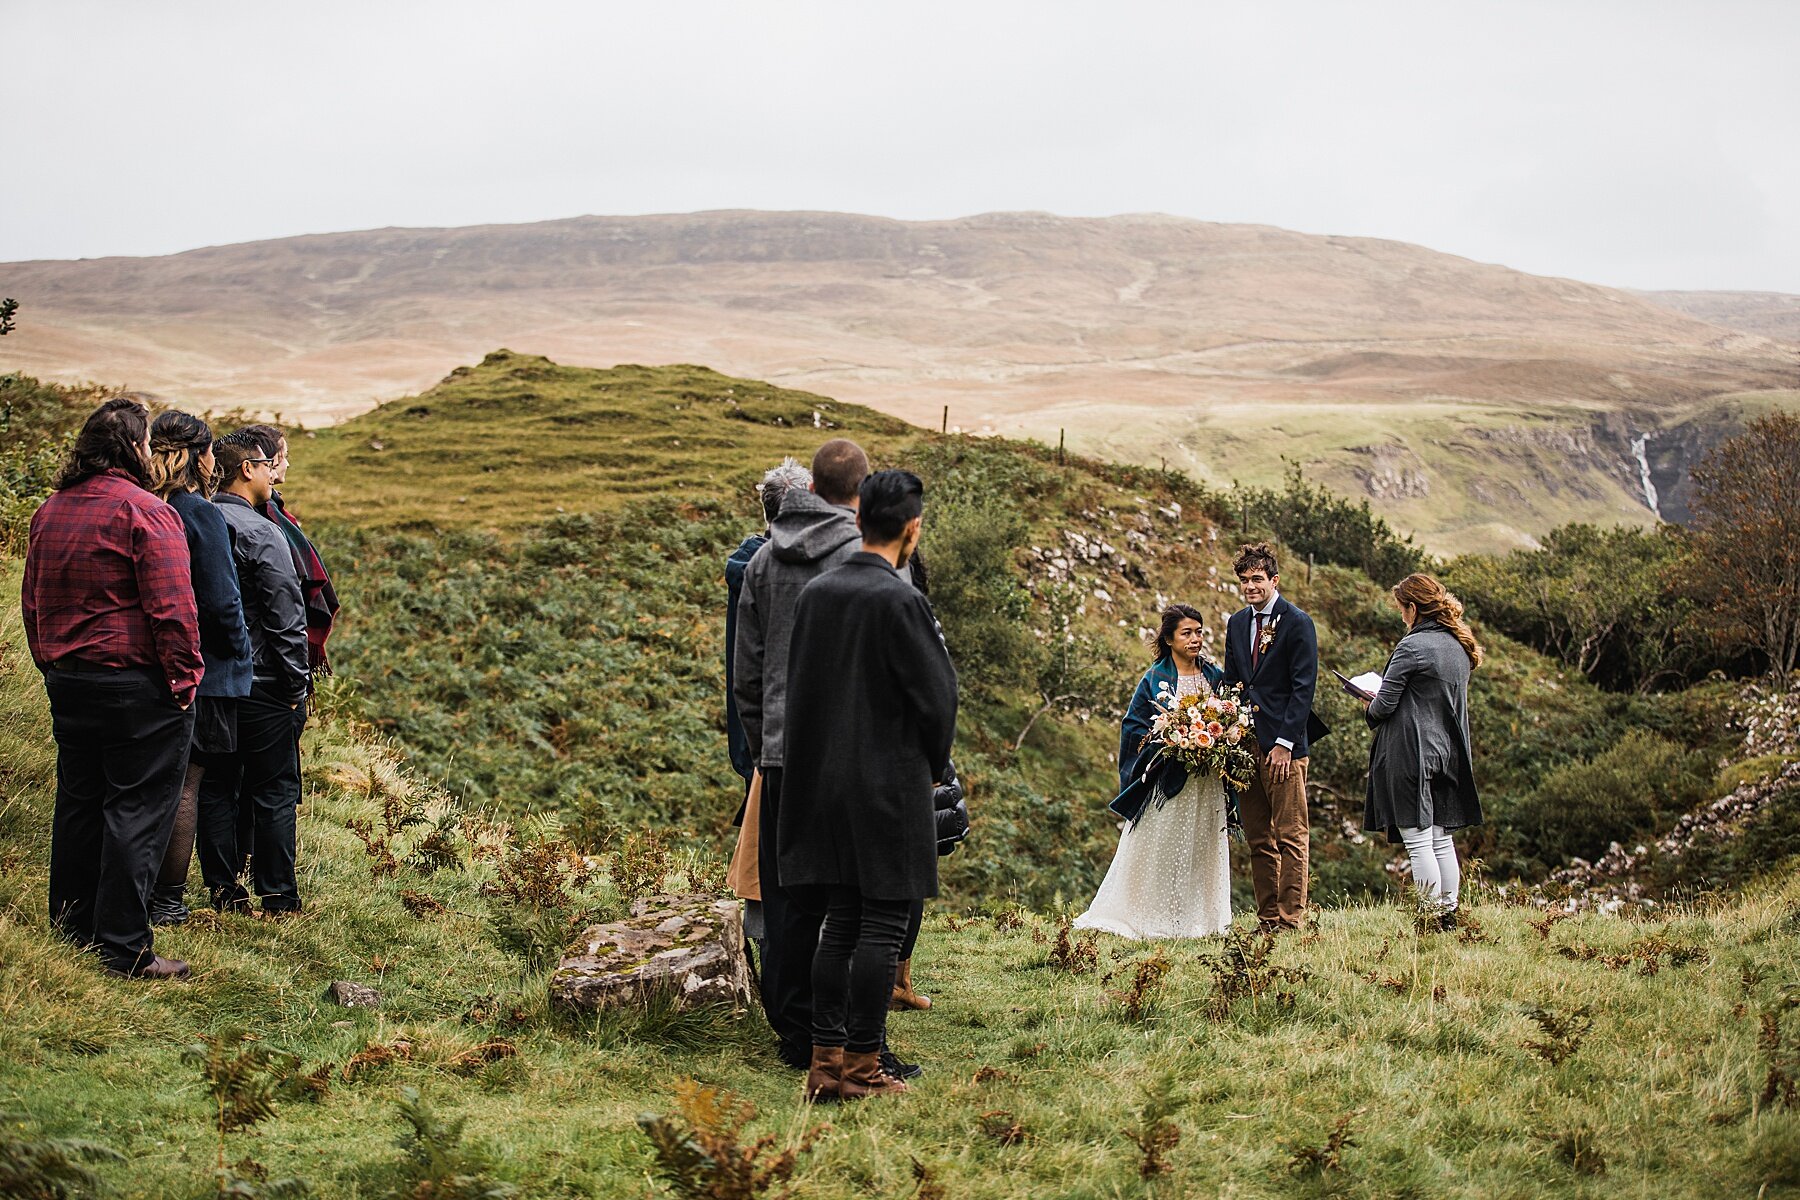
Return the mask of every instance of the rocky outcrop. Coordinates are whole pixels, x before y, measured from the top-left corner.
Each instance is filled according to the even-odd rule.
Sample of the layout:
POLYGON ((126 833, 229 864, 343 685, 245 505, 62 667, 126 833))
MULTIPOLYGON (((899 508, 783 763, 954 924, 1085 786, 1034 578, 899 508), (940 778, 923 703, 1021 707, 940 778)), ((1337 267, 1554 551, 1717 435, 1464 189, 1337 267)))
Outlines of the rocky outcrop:
POLYGON ((672 996, 682 1008, 721 1003, 744 1008, 751 1000, 751 982, 738 901, 711 896, 685 895, 652 897, 634 902, 629 919, 588 927, 552 975, 548 988, 553 1004, 592 1010, 639 1005, 658 993, 672 996))

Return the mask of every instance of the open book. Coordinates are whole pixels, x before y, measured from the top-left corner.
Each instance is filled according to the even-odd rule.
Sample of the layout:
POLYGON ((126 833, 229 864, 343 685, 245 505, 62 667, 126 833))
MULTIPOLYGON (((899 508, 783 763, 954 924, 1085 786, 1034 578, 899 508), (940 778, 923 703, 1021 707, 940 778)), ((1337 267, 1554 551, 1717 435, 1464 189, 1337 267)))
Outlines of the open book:
POLYGON ((1333 669, 1332 674, 1339 680, 1343 690, 1359 699, 1372 700, 1379 691, 1383 682, 1383 676, 1378 672, 1367 672, 1352 679, 1333 669))

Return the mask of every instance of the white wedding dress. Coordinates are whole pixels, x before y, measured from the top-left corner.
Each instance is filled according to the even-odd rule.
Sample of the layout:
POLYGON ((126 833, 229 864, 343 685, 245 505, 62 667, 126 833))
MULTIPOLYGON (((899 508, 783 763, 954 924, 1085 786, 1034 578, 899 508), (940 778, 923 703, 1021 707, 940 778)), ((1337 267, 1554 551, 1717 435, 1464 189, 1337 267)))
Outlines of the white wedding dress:
MULTIPOLYGON (((1115 857, 1092 904, 1073 924, 1078 928, 1106 931, 1133 939, 1166 938, 1204 938, 1223 934, 1231 924, 1226 795, 1220 778, 1191 773, 1183 790, 1160 808, 1148 804, 1138 820, 1123 831, 1115 857)), ((1203 674, 1180 676, 1179 695, 1199 694, 1208 691, 1203 674)))

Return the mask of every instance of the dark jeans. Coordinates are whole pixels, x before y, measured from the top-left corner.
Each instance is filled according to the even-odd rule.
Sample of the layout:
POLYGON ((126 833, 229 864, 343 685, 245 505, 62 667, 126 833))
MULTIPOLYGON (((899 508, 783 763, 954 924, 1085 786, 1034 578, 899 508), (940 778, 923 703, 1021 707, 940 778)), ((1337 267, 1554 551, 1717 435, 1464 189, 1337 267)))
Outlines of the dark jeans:
POLYGON ((820 915, 801 906, 794 895, 779 885, 777 866, 777 829, 783 770, 764 767, 760 809, 758 863, 764 925, 761 989, 767 1019, 780 1040, 785 1058, 804 1063, 810 1054, 813 1028, 813 964, 820 931, 820 915))
POLYGON ((911 908, 907 927, 897 955, 900 961, 911 960, 921 928, 925 904, 923 900, 909 901, 911 908))
POLYGON ((49 891, 50 919, 76 944, 96 948, 108 967, 126 972, 148 963, 154 952, 147 900, 168 841, 187 766, 194 715, 177 707, 159 671, 126 669, 78 673, 51 669, 44 673, 57 749, 57 789, 53 820, 49 891))
POLYGON ((255 890, 265 911, 295 911, 301 907, 295 874, 296 810, 301 795, 295 709, 259 682, 239 704, 237 752, 227 756, 209 756, 199 795, 199 857, 203 879, 217 906, 235 906, 247 902, 248 895, 241 881, 248 857, 255 890))
POLYGON ((829 1047, 842 1046, 849 1053, 873 1053, 881 1050, 901 943, 905 937, 914 901, 869 898, 851 887, 831 887, 813 965, 814 1045, 829 1047))

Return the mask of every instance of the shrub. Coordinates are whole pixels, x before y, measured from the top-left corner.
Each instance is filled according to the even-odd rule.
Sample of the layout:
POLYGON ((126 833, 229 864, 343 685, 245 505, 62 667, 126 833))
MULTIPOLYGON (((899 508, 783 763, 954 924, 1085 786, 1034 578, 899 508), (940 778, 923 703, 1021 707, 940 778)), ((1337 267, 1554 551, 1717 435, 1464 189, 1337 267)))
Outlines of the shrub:
POLYGON ((1356 503, 1319 485, 1307 483, 1301 464, 1291 462, 1283 489, 1238 487, 1232 495, 1233 511, 1248 513, 1251 529, 1268 529, 1299 556, 1314 556, 1317 561, 1358 568, 1384 588, 1429 565, 1429 556, 1409 538, 1398 535, 1384 519, 1374 514, 1367 499, 1356 503))
POLYGON ((1564 766, 1547 775, 1540 787, 1518 806, 1513 818, 1528 847, 1545 863, 1558 866, 1569 857, 1596 858, 1612 843, 1653 835, 1676 817, 1705 799, 1712 775, 1705 758, 1644 730, 1632 729, 1613 747, 1589 760, 1564 766))

